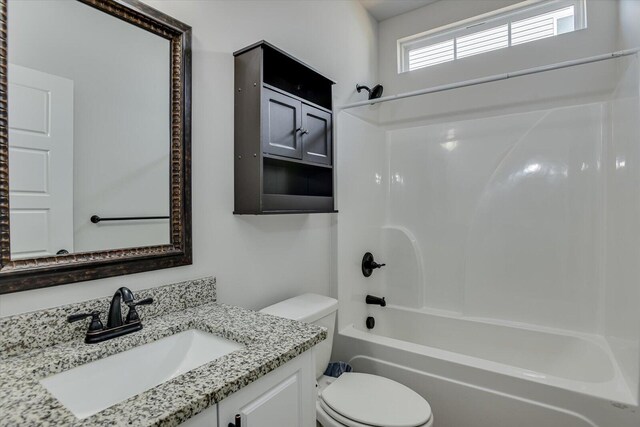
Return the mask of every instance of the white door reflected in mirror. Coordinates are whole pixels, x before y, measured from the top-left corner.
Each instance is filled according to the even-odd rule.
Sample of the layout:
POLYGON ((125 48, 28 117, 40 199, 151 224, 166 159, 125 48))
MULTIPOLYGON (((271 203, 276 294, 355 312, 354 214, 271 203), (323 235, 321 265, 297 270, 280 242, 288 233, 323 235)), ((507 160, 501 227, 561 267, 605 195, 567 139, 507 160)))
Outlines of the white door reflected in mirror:
POLYGON ((11 247, 13 259, 54 255, 61 250, 73 251, 73 82, 65 78, 10 64, 9 69, 10 80, 8 90, 10 95, 9 114, 10 202, 11 247))
POLYGON ((9 0, 9 63, 10 227, 12 260, 56 255, 61 251, 76 253, 170 244, 170 144, 171 138, 170 41, 78 1, 54 0, 9 0), (144 218, 131 220, 91 222, 94 215, 104 218, 144 218))

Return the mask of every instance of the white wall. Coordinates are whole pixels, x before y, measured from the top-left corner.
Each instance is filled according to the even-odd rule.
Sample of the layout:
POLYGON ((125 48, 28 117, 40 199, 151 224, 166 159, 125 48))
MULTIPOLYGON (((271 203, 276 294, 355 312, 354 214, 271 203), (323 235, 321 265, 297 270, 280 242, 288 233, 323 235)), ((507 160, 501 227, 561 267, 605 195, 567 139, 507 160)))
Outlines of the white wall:
POLYGON ((436 2, 419 9, 379 22, 379 76, 387 94, 397 93, 443 83, 454 82, 524 68, 607 52, 615 49, 618 35, 618 2, 614 0, 587 0, 587 28, 560 36, 541 40, 491 52, 402 74, 397 74, 397 39, 409 36, 453 23, 517 3, 522 0, 463 0, 449 1, 445 0, 436 2))
POLYGON ((330 293, 335 282, 334 267, 336 214, 301 215, 233 216, 233 51, 260 40, 265 39, 286 50, 337 81, 334 91, 334 103, 339 104, 360 99, 354 91, 355 82, 375 80, 377 25, 357 1, 318 1, 157 1, 148 3, 193 27, 193 223, 194 265, 61 286, 0 296, 0 311, 3 316, 111 294, 119 285, 139 289, 210 275, 218 277, 218 296, 220 301, 252 308, 257 308, 303 292, 330 293))
MULTIPOLYGON (((618 3, 613 0, 587 0, 587 28, 558 36, 494 51, 401 74, 397 73, 397 39, 437 28, 517 3, 517 0, 448 0, 437 2, 379 23, 379 78, 385 89, 385 94, 393 94, 512 71, 614 51, 617 47, 618 3)), ((491 115, 499 112, 503 114, 573 104, 580 98, 587 102, 599 99, 613 91, 611 75, 616 71, 611 61, 598 64, 542 74, 419 97, 397 103, 391 102, 380 107, 380 123, 392 124, 407 120, 428 120, 434 122, 455 118, 474 118, 491 115)))
POLYGON ((74 82, 74 113, 73 188, 67 190, 73 192, 73 247, 66 250, 78 252, 169 243, 169 220, 91 224, 90 217, 95 214, 105 217, 132 216, 163 216, 169 214, 169 150, 170 146, 169 101, 169 42, 146 31, 109 16, 80 2, 12 1, 8 5, 10 25, 9 30, 9 62, 69 79, 74 82))
POLYGON ((640 47, 640 25, 637 24, 640 22, 640 3, 636 0, 619 0, 619 13, 618 17, 620 24, 618 35, 618 43, 620 49, 625 49, 640 47))

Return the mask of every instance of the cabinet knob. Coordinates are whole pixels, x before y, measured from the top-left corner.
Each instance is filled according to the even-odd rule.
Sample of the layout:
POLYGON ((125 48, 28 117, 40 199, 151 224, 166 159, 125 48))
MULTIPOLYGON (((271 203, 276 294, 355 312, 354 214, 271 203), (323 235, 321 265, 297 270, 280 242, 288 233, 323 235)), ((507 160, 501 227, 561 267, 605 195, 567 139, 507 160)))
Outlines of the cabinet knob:
POLYGON ((234 418, 234 423, 230 423, 229 422, 228 427, 241 427, 241 416, 240 414, 236 414, 234 418))
POLYGON ((302 128, 298 128, 296 131, 301 133, 302 135, 307 134, 310 132, 306 129, 301 127, 302 128))

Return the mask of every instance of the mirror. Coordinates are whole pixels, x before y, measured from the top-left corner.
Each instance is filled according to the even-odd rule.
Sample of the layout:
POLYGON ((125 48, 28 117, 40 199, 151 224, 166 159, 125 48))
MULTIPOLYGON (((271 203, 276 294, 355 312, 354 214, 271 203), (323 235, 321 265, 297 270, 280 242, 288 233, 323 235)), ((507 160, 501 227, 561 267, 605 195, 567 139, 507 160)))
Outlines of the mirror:
POLYGON ((169 41, 76 1, 34 1, 10 0, 8 5, 9 33, 8 59, 9 129, 11 259, 51 256, 63 251, 70 253, 169 244, 169 228, 170 62, 169 41))
POLYGON ((8 214, 8 241, 2 238, 2 268, 0 272, 0 292, 7 292, 190 263, 190 166, 189 161, 190 137, 190 28, 183 24, 137 1, 93 0, 2 0, 2 8, 8 11, 3 46, 7 47, 7 80, 3 89, 3 99, 8 95, 8 124, 3 120, 2 163, 8 158, 8 205, 1 206, 3 219, 8 214))

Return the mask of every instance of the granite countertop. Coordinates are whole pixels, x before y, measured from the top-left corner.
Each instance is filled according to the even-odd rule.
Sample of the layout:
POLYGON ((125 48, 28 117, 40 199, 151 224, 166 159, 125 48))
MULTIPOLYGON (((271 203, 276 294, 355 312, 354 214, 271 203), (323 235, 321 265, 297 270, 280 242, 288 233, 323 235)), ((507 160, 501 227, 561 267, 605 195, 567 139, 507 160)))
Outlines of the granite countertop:
MULTIPOLYGON (((29 349, 16 354, 0 347, 0 426, 55 425, 98 425, 173 426, 191 417, 309 349, 326 338, 326 330, 314 325, 301 323, 215 302, 207 303, 159 314, 147 320, 140 309, 144 330, 97 344, 84 344, 82 337, 29 349), (245 347, 206 364, 82 420, 78 419, 51 395, 38 380, 69 369, 189 329, 199 329, 241 343, 245 347)), ((19 315, 14 318, 5 318, 1 328, 11 327, 11 323, 19 323, 19 315)))

